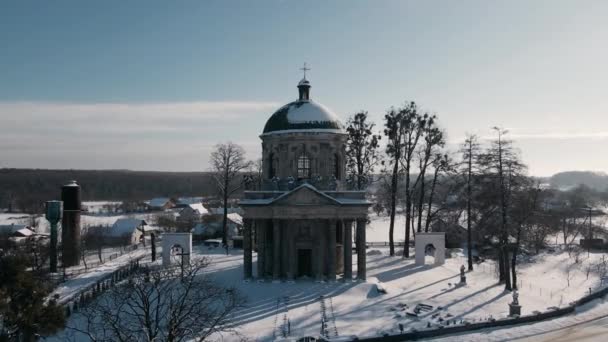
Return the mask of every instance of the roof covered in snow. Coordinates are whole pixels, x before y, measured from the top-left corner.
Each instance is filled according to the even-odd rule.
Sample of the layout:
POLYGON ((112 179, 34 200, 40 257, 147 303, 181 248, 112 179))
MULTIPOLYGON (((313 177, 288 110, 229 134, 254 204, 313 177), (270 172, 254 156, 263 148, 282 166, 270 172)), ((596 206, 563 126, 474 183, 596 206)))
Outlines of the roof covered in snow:
POLYGON ((153 199, 149 201, 149 206, 154 207, 161 207, 165 205, 166 203, 170 201, 170 198, 162 197, 160 198, 153 198, 153 199))
POLYGON ((117 220, 113 225, 110 230, 109 234, 110 236, 119 237, 127 235, 133 234, 136 229, 143 226, 145 227, 147 224, 145 220, 133 218, 123 218, 117 220))
POLYGON ((243 224, 242 217, 239 213, 229 213, 227 216, 228 219, 235 223, 239 225, 241 225, 243 224))
POLYGON ((27 225, 21 224, 11 224, 9 225, 0 225, 0 234, 3 235, 19 236, 23 237, 27 237, 31 236, 35 234, 27 225))
MULTIPOLYGON (((300 96, 299 100, 287 104, 278 109, 267 121, 263 131, 263 135, 274 133, 284 133, 284 131, 291 131, 323 130, 330 133, 344 133, 344 128, 337 115, 326 107, 309 99, 308 94, 304 97, 300 96)), ((298 85, 299 88, 304 87, 309 90, 310 84, 308 80, 304 79, 298 85)))
POLYGON ((340 133, 344 133, 343 126, 336 114, 326 107, 311 100, 299 100, 287 104, 276 111, 268 120, 265 125, 263 133, 267 134, 272 132, 300 130, 319 129, 327 130, 327 132, 340 133))
POLYGON ((208 210, 204 207, 202 203, 197 203, 195 204, 189 204, 188 207, 195 211, 196 211, 201 215, 207 214, 208 212, 208 210))

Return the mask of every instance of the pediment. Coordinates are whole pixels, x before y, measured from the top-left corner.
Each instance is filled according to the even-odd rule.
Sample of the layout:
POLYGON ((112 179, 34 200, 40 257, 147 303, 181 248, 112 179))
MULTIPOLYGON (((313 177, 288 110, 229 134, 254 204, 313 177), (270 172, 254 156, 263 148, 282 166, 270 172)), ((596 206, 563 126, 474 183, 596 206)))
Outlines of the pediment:
POLYGON ((277 199, 271 204, 276 205, 339 205, 339 202, 332 198, 315 189, 311 186, 300 186, 292 191, 277 199))

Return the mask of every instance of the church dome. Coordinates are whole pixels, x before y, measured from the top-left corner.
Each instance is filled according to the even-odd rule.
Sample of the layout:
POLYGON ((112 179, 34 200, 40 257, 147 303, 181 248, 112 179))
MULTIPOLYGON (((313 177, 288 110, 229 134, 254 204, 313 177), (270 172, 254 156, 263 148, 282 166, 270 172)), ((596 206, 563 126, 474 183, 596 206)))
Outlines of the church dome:
POLYGON ((336 114, 326 107, 309 99, 310 83, 305 77, 299 82, 298 87, 300 96, 298 100, 287 104, 277 110, 267 121, 264 128, 263 134, 267 134, 275 132, 279 133, 283 131, 313 131, 335 133, 344 133, 343 126, 336 114))

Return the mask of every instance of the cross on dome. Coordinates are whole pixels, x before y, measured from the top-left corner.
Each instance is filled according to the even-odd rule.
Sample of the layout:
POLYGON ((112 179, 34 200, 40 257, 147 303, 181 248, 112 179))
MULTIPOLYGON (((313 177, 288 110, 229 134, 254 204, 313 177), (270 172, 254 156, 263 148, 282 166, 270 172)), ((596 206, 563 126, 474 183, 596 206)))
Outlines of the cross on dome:
POLYGON ((306 79, 306 71, 312 70, 311 69, 307 67, 307 63, 305 61, 304 64, 302 68, 299 69, 302 70, 304 75, 303 76, 304 79, 306 79))

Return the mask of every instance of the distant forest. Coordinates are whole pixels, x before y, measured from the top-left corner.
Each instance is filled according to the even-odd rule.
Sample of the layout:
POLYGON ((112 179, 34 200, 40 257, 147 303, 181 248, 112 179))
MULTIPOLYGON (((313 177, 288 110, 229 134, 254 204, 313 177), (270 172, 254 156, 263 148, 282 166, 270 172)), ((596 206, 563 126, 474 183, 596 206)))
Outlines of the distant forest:
POLYGON ((581 171, 568 171, 566 172, 562 172, 555 174, 549 178, 549 183, 551 187, 564 190, 575 187, 579 185, 585 185, 591 188, 600 191, 608 190, 608 174, 603 172, 581 171))
MULTIPOLYGON (((10 207, 14 210, 30 212, 42 212, 42 205, 46 200, 60 199, 60 186, 71 180, 77 180, 82 188, 82 198, 86 201, 97 200, 136 201, 146 200, 156 197, 213 196, 217 194, 214 182, 210 173, 200 172, 162 172, 118 170, 57 170, 35 169, 0 169, 0 209, 6 209, 10 207)), ((584 171, 568 171, 555 174, 545 180, 554 188, 565 190, 582 184, 594 189, 601 191, 608 189, 608 177, 607 173, 584 171)))
POLYGON ((146 200, 155 197, 208 196, 216 195, 216 189, 211 174, 202 172, 160 172, 117 170, 56 170, 34 169, 0 169, 0 207, 5 209, 10 207, 14 210, 30 212, 41 212, 43 203, 48 200, 60 200, 61 186, 71 180, 75 180, 82 186, 82 200, 104 200, 131 201, 146 200))

